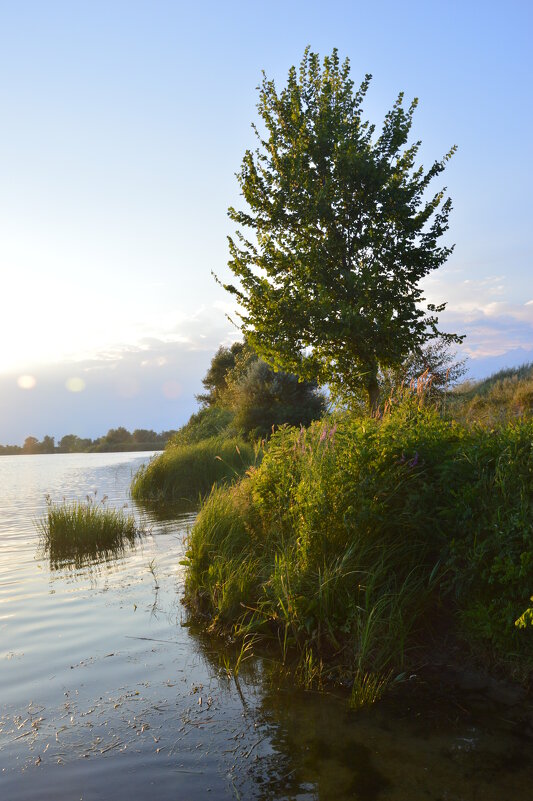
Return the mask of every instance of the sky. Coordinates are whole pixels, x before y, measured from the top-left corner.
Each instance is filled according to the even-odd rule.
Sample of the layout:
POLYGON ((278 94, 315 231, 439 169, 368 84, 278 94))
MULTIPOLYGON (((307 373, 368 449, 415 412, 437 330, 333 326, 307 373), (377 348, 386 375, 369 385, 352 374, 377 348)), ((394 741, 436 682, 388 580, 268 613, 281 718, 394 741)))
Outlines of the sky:
POLYGON ((233 230, 226 208, 241 204, 236 177, 245 149, 254 145, 251 123, 256 119, 257 86, 263 70, 281 86, 291 65, 298 64, 307 45, 323 56, 337 46, 342 59, 349 56, 356 84, 369 72, 374 76, 364 105, 365 117, 379 124, 399 93, 420 98, 412 133, 423 142, 419 159, 427 166, 457 144, 458 150, 442 178, 454 203, 448 238, 456 247, 445 267, 430 276, 424 286, 428 300, 449 303, 441 319, 443 329, 467 335, 462 348, 472 376, 481 377, 501 367, 533 361, 533 308, 531 214, 532 47, 533 5, 529 0, 361 2, 357 0, 184 3, 179 0, 33 2, 0 0, 0 339, 0 443, 21 443, 26 436, 97 436, 116 426, 168 429, 180 426, 196 408, 194 396, 216 347, 239 338, 226 317, 232 301, 211 276, 229 277, 227 237, 233 230))

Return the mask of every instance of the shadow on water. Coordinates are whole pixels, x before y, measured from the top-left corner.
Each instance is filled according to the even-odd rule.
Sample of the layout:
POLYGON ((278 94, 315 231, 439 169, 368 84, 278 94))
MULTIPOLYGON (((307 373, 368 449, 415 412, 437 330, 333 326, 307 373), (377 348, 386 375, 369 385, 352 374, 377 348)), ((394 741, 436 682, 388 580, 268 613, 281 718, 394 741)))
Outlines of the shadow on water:
POLYGON ((187 518, 189 515, 192 523, 199 509, 199 501, 195 502, 185 499, 170 502, 168 501, 163 502, 146 500, 134 500, 135 505, 141 514, 145 513, 151 521, 164 522, 174 522, 178 519, 187 518))
POLYGON ((466 692, 454 685, 454 676, 443 669, 438 675, 417 676, 399 685, 388 697, 371 707, 357 711, 349 710, 347 692, 321 693, 297 689, 288 675, 283 676, 275 662, 261 654, 241 662, 237 673, 233 672, 239 656, 239 646, 221 643, 190 625, 189 632, 211 672, 226 679, 229 695, 240 696, 243 722, 241 743, 231 751, 232 768, 229 773, 239 798, 297 801, 414 801, 421 798, 436 801, 500 801, 505 798, 532 799, 533 763, 530 738, 524 731, 525 719, 532 714, 521 704, 509 705, 490 700, 483 691, 466 692))
POLYGON ((102 566, 114 564, 125 558, 128 552, 135 548, 136 543, 129 543, 121 545, 115 545, 109 548, 103 548, 94 546, 74 551, 68 548, 58 548, 42 549, 42 553, 48 557, 49 566, 52 571, 69 571, 76 572, 83 571, 88 575, 97 573, 102 566))

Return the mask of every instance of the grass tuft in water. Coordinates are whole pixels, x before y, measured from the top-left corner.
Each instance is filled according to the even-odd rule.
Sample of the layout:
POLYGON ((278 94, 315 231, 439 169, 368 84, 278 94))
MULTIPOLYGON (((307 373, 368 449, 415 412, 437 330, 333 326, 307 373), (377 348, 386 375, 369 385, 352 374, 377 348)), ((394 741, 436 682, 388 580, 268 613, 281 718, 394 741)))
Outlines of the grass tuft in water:
POLYGON ((390 683, 390 675, 382 675, 366 672, 358 672, 355 676, 350 697, 349 706, 354 710, 374 704, 381 699, 390 683))
POLYGON ((37 525, 39 530, 44 551, 48 553, 52 566, 58 566, 70 561, 76 566, 80 566, 92 560, 104 560, 124 552, 126 545, 133 546, 140 533, 133 515, 105 505, 106 498, 99 502, 92 496, 87 496, 86 502, 78 501, 55 503, 47 495, 47 511, 37 525))

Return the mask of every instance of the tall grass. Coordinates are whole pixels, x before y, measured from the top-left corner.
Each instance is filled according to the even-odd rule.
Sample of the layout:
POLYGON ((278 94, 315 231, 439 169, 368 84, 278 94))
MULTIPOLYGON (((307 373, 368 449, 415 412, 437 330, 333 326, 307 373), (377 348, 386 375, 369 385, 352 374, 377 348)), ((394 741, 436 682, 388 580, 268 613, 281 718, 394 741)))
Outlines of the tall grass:
POLYGON ((91 496, 87 496, 87 500, 83 502, 79 501, 56 503, 47 498, 47 511, 37 525, 41 536, 41 543, 53 566, 58 566, 70 561, 76 566, 81 566, 89 561, 106 559, 123 552, 127 545, 133 545, 140 532, 137 528, 133 515, 105 506, 105 501, 99 503, 91 496))
POLYGON ((506 658, 511 652, 526 661, 533 659, 532 644, 513 623, 526 607, 533 588, 533 536, 531 507, 533 484, 533 422, 522 419, 493 430, 456 424, 415 398, 407 397, 381 419, 344 416, 312 425, 309 429, 282 428, 270 438, 261 465, 250 470, 237 486, 215 488, 205 501, 189 537, 187 556, 186 599, 191 608, 209 617, 211 628, 242 635, 258 633, 274 644, 283 660, 297 659, 305 684, 326 672, 329 677, 351 677, 354 687, 353 705, 377 698, 391 677, 416 664, 422 650, 450 627, 481 652, 506 658))
POLYGON ((134 477, 131 488, 132 497, 141 501, 159 501, 197 500, 210 491, 213 485, 230 483, 242 475, 257 457, 257 451, 252 444, 236 438, 229 439, 218 436, 189 444, 168 446, 165 451, 140 469, 134 477))
POLYGON ((486 426, 498 425, 515 419, 531 417, 533 410, 533 365, 525 364, 518 368, 503 370, 484 380, 473 384, 468 382, 455 388, 448 396, 449 409, 455 418, 469 424, 482 424, 486 426))

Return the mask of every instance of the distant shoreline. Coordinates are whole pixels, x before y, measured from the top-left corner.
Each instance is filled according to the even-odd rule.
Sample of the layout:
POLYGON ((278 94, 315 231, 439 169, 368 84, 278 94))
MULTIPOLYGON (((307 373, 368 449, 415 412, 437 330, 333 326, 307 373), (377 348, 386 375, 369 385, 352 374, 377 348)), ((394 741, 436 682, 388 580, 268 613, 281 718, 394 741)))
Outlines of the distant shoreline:
POLYGON ((92 454, 97 455, 105 453, 134 453, 161 452, 165 449, 160 445, 147 445, 149 446, 122 447, 97 450, 77 451, 65 451, 57 450, 45 453, 30 453, 25 451, 17 446, 17 450, 12 452, 0 450, 0 457, 5 456, 21 456, 66 455, 77 455, 81 454, 90 455, 92 454))
POLYGON ((71 433, 63 436, 56 442, 55 437, 46 434, 41 441, 33 436, 28 436, 22 445, 0 445, 0 455, 33 455, 71 453, 84 453, 162 451, 171 437, 175 434, 174 430, 157 432, 151 429, 136 428, 133 432, 122 426, 108 430, 106 434, 95 439, 80 437, 71 433))

